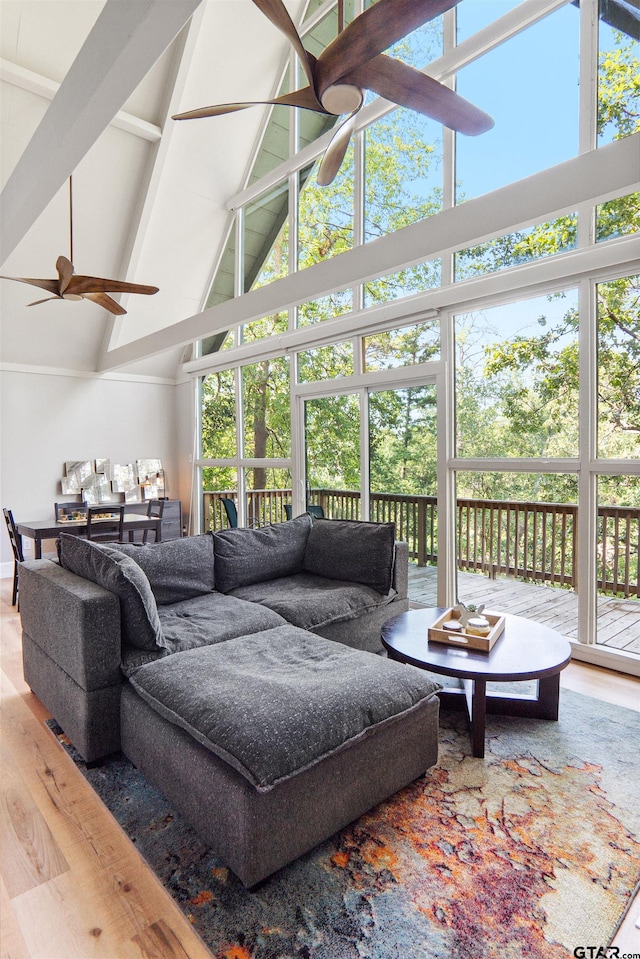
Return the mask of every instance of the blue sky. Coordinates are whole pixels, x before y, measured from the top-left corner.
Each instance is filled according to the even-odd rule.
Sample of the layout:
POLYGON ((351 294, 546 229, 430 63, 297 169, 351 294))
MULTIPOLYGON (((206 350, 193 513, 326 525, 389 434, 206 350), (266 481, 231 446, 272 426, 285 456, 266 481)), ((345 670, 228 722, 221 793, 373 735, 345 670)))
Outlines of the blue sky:
MULTIPOLYGON (((457 177, 466 198, 479 195, 539 171, 576 155, 578 150, 579 10, 569 3, 465 68, 458 74, 457 91, 495 118, 494 129, 477 137, 458 136, 457 141, 457 177)), ((458 6, 459 39, 463 39, 502 15, 515 5, 508 0, 463 0, 458 6)))

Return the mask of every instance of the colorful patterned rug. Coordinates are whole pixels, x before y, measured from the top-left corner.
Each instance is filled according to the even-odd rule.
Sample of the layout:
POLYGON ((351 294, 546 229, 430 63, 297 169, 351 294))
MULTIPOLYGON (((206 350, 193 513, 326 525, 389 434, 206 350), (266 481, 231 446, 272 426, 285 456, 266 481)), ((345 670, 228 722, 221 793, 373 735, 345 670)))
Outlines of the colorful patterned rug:
MULTIPOLYGON (((194 926, 216 959, 535 959, 562 959, 576 955, 605 955, 594 947, 606 947, 639 879, 640 865, 640 714, 562 690, 559 723, 489 716, 486 759, 472 759, 466 723, 461 713, 442 712, 440 763, 415 783, 249 893, 122 755, 112 758, 99 767, 87 770, 76 753, 78 766, 194 926)), ((57 727, 57 736, 73 756, 75 752, 57 727)))

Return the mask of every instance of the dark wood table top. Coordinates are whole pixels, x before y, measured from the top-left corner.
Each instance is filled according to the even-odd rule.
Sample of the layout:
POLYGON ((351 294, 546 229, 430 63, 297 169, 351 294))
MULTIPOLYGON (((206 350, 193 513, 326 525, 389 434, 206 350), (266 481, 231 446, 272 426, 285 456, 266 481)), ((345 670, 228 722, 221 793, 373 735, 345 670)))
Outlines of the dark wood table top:
MULTIPOLYGON (((58 522, 54 519, 47 520, 29 521, 15 523, 19 534, 31 539, 50 539, 57 538, 61 532, 66 532, 78 534, 86 533, 87 523, 86 519, 75 521, 58 522)), ((154 529, 158 522, 157 518, 149 518, 145 515, 125 512, 124 523, 125 529, 137 530, 154 529)))
POLYGON ((553 629, 525 618, 505 613, 505 629, 489 652, 433 642, 428 639, 428 629, 447 608, 413 609, 390 619, 382 626, 382 643, 393 657, 439 674, 455 676, 462 679, 482 679, 488 681, 517 681, 542 678, 557 673, 567 665, 571 658, 571 646, 568 640, 553 629))

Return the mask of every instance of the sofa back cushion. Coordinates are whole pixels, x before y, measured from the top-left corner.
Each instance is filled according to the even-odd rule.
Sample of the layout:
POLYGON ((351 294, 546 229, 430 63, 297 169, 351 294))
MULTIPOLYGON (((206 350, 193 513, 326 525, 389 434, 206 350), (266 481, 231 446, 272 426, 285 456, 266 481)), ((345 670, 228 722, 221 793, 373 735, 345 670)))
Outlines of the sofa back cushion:
MULTIPOLYGON (((156 603, 148 579, 140 566, 117 549, 105 544, 95 543, 74 535, 62 533, 60 537, 59 555, 61 565, 68 570, 105 588, 118 596, 120 603, 122 640, 141 649, 156 650, 165 646, 156 603)), ((65 615, 62 609, 60 615, 65 615)))
POLYGON ((214 588, 214 566, 213 539, 211 533, 183 538, 148 545, 118 544, 118 550, 131 558, 141 567, 147 578, 156 601, 160 605, 166 605, 190 599, 211 592, 214 588))
POLYGON ((307 513, 290 521, 255 529, 237 528, 215 532, 213 536, 214 544, 216 588, 225 594, 238 587, 291 575, 302 571, 302 565, 312 520, 307 513))
POLYGON ((394 558, 395 528, 394 523, 378 523, 350 520, 315 519, 306 546, 303 562, 303 570, 314 575, 366 585, 385 595, 391 590, 394 558))

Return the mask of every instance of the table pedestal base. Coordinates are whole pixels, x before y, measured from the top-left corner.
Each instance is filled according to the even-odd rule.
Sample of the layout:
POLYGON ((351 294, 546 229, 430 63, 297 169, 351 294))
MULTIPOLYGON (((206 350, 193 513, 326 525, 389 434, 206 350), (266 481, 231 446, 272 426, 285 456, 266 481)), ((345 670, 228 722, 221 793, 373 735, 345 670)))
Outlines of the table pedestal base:
POLYGON ((442 703, 457 708, 466 708, 470 724, 472 747, 472 755, 477 758, 483 758, 485 754, 486 713, 557 721, 559 710, 560 672, 537 680, 537 693, 533 695, 515 693, 504 695, 487 691, 487 682, 483 679, 468 680, 462 679, 463 688, 445 688, 438 693, 442 703))

